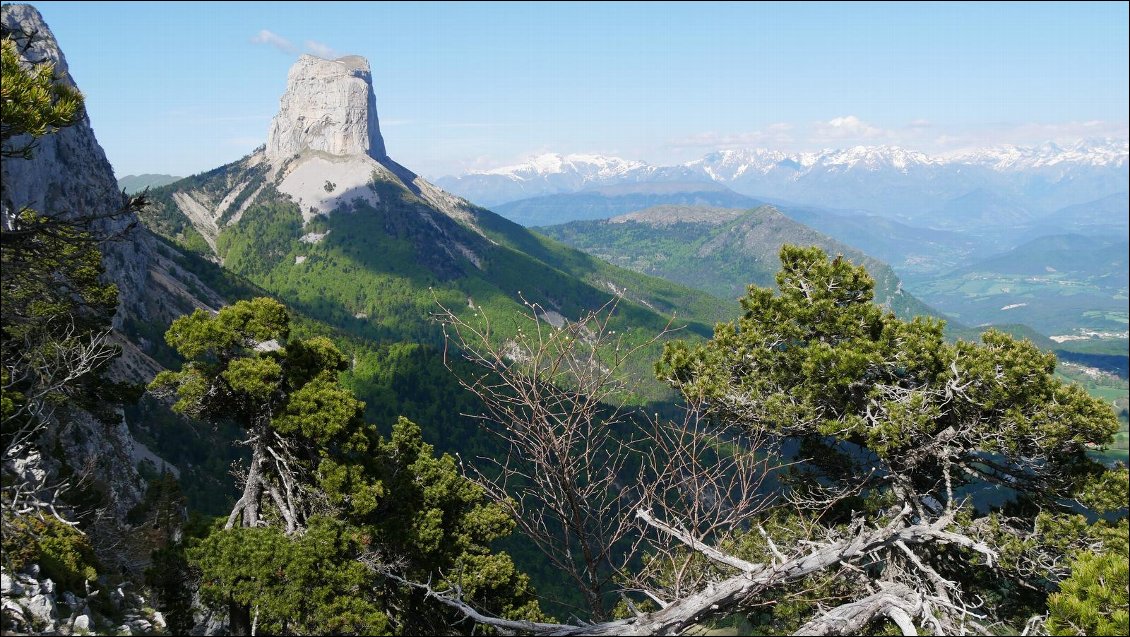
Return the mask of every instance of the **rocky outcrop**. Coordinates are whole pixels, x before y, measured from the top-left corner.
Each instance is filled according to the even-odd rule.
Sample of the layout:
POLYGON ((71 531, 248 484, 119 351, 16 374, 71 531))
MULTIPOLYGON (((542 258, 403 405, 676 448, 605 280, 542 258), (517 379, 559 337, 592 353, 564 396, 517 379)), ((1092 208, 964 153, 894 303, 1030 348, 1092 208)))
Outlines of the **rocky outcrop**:
MULTIPOLYGON (((211 249, 211 257, 220 262, 216 239, 228 227, 238 224, 246 209, 280 193, 295 203, 307 223, 317 216, 356 210, 360 206, 381 207, 380 183, 390 183, 405 189, 435 211, 449 217, 484 237, 476 222, 474 208, 467 201, 444 192, 389 158, 380 130, 370 67, 366 58, 351 55, 331 61, 304 54, 289 70, 287 87, 268 132, 267 143, 247 157, 210 172, 217 176, 204 186, 198 184, 191 189, 175 190, 170 197, 172 206, 186 218, 211 249)), ((448 254, 464 256, 479 268, 481 259, 469 246, 452 241, 443 247, 448 254)))
MULTIPOLYGON (((84 114, 78 123, 37 139, 31 159, 6 158, 2 165, 4 214, 10 214, 26 206, 44 214, 69 218, 80 216, 98 218, 92 230, 96 235, 115 239, 101 244, 106 277, 118 286, 119 306, 113 321, 116 328, 121 328, 126 317, 143 318, 147 313, 147 284, 155 250, 152 238, 142 229, 133 213, 111 215, 124 209, 125 200, 117 185, 112 169, 90 126, 89 118, 84 114)), ((112 510, 120 517, 140 500, 145 487, 131 460, 133 439, 123 420, 107 425, 83 410, 59 410, 56 425, 48 428, 49 436, 41 442, 47 448, 63 448, 63 460, 71 469, 83 472, 105 488, 112 510)), ((75 87, 59 45, 36 9, 28 5, 4 5, 0 17, 6 30, 25 40, 21 55, 29 64, 53 63, 58 81, 75 87)), ((17 458, 4 458, 4 468, 29 477, 29 484, 46 485, 61 467, 51 455, 33 452, 17 458)))
POLYGON ((287 88, 281 100, 280 110, 272 122, 266 145, 266 156, 272 160, 286 159, 306 150, 322 151, 331 155, 366 155, 379 160, 386 157, 384 142, 380 132, 369 63, 359 55, 328 60, 304 54, 289 71, 287 88))
MULTIPOLYGON (((124 198, 86 116, 75 124, 38 139, 31 159, 9 158, 3 159, 3 212, 6 216, 26 206, 43 213, 65 217, 102 217, 92 229, 97 235, 116 238, 101 245, 106 278, 119 287, 119 302, 112 339, 125 351, 110 367, 113 380, 140 383, 148 382, 161 367, 145 353, 152 350, 140 335, 132 342, 123 329, 132 322, 166 325, 174 318, 197 307, 212 309, 225 302, 202 282, 175 264, 178 256, 173 248, 157 243, 132 214, 106 215, 123 209, 124 198)), ((1 459, 5 480, 11 478, 44 502, 57 502, 57 485, 65 480, 91 490, 86 502, 96 500, 97 504, 60 507, 59 513, 71 520, 82 516, 83 526, 100 563, 116 577, 139 579, 151 549, 125 522, 126 514, 142 500, 147 485, 136 468, 141 461, 173 470, 172 466, 133 438, 123 410, 108 409, 97 415, 69 404, 60 406, 44 424, 36 446, 12 450, 1 459)), ((3 631, 68 633, 94 630, 137 634, 160 622, 136 612, 133 625, 127 611, 112 624, 72 600, 83 597, 83 591, 57 590, 50 580, 38 581, 36 573, 3 573, 3 631)), ((53 62, 59 82, 75 85, 56 40, 36 9, 26 5, 4 5, 0 13, 5 29, 32 35, 31 45, 22 51, 27 63, 53 62)))
POLYGON ((365 155, 337 156, 308 151, 304 157, 290 165, 277 186, 279 191, 289 195, 298 206, 307 222, 317 214, 328 214, 337 209, 348 209, 358 204, 365 204, 376 207, 381 199, 372 185, 376 175, 384 171, 379 162, 365 155))
MULTIPOLYGON (((31 159, 5 159, 2 164, 3 195, 0 204, 7 215, 26 206, 43 214, 67 217, 88 216, 104 217, 93 228, 99 235, 117 238, 103 246, 104 264, 108 275, 119 287, 120 305, 115 318, 115 326, 121 327, 126 315, 145 316, 145 305, 143 301, 151 248, 136 232, 137 218, 132 214, 106 218, 109 214, 123 209, 126 201, 118 187, 113 170, 94 134, 88 117, 84 114, 78 123, 38 139, 31 159)), ((30 63, 53 62, 58 81, 71 86, 76 84, 69 72, 67 62, 54 36, 36 9, 29 5, 3 5, 2 22, 7 30, 31 35, 30 44, 21 54, 30 63)))
POLYGON ((109 588, 103 583, 90 586, 81 595, 68 591, 59 591, 56 583, 42 575, 38 564, 33 564, 20 573, 0 572, 0 628, 6 634, 49 634, 64 635, 109 634, 125 635, 166 634, 168 629, 163 614, 151 608, 151 602, 144 596, 129 590, 128 584, 109 588), (92 606, 102 611, 92 610, 92 606))

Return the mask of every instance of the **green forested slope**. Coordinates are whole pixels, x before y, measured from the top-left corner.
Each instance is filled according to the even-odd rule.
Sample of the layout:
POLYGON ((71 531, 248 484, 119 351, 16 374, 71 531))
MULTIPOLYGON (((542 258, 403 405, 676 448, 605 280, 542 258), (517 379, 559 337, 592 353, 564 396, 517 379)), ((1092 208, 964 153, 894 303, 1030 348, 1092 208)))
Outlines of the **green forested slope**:
MULTIPOLYGON (((469 220, 458 221, 431 206, 397 178, 377 178, 372 185, 380 203, 361 203, 303 222, 298 206, 268 184, 259 191, 236 223, 223 226, 216 240, 216 253, 226 270, 239 275, 277 297, 302 314, 355 337, 377 343, 411 342, 439 346, 443 340, 437 323, 430 319, 441 305, 467 317, 477 314, 492 321, 502 337, 526 302, 540 306, 551 320, 575 319, 621 295, 613 322, 615 329, 630 332, 630 339, 644 340, 662 329, 673 315, 693 333, 708 336, 714 322, 727 318, 730 310, 706 293, 610 265, 586 254, 530 232, 486 210, 469 207, 469 220), (308 240, 312 234, 323 235, 315 242, 308 240)), ((154 191, 154 205, 144 220, 149 227, 181 246, 207 256, 211 251, 177 206, 174 197, 179 192, 203 193, 214 200, 234 184, 252 182, 241 191, 254 191, 265 177, 244 160, 154 191)), ((634 366, 641 377, 649 377, 650 360, 641 360, 634 366)), ((656 383, 642 400, 656 399, 663 392, 656 383)))
POLYGON ((904 317, 935 312, 901 289, 901 283, 890 267, 785 216, 769 205, 745 211, 681 206, 661 206, 607 220, 575 222, 536 229, 548 236, 620 266, 700 289, 720 298, 738 298, 750 283, 773 287, 775 274, 779 268, 778 253, 783 244, 820 246, 830 254, 839 254, 856 263, 864 264, 876 281, 876 302, 889 304, 896 313, 904 317))

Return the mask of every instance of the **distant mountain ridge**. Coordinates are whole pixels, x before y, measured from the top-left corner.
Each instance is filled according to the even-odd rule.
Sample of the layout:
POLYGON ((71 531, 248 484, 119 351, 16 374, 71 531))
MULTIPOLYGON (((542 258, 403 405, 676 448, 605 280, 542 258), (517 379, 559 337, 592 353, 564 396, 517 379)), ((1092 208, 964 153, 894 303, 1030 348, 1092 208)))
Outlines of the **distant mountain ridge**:
POLYGON ((1068 232, 1125 237, 1130 231, 1130 220, 1126 214, 1130 207, 1130 197, 1127 192, 1120 192, 1098 199, 1062 208, 1048 215, 1035 220, 1036 225, 1063 232, 1068 232))
POLYGON ((1130 244, 1125 236, 1086 236, 1075 233, 1043 236, 1024 243, 1004 253, 979 260, 946 273, 916 281, 913 289, 924 301, 973 325, 988 323, 1023 323, 1047 335, 1077 334, 1082 330, 1124 334, 1129 310, 1127 301, 1130 283, 1130 244))
POLYGON ((956 273, 966 273, 984 270, 1005 273, 1041 275, 1054 272, 1084 273, 1110 277, 1112 284, 1126 286, 1128 281, 1128 249, 1130 245, 1125 238, 1101 238, 1072 234, 1044 236, 1021 245, 1008 252, 963 268, 956 273))
POLYGON ((876 283, 875 302, 886 305, 903 317, 938 314, 904 290, 900 279, 889 266, 786 216, 773 206, 765 205, 745 210, 696 206, 664 205, 622 215, 605 220, 576 221, 555 226, 535 228, 539 232, 619 266, 699 289, 721 298, 738 298, 750 283, 765 287, 775 287, 775 275, 780 267, 778 255, 781 245, 817 245, 833 256, 841 255, 855 263, 865 265, 876 283))
POLYGON ((183 178, 184 177, 165 174, 153 174, 148 173, 137 175, 127 175, 117 179, 118 188, 130 194, 134 194, 142 191, 148 188, 154 188, 170 184, 183 178))
MULTIPOLYGON (((708 153, 699 159, 672 166, 657 166, 646 162, 596 154, 570 154, 544 153, 522 163, 484 170, 467 171, 461 177, 496 176, 528 181, 553 175, 576 175, 587 184, 616 183, 628 177, 649 174, 675 174, 682 168, 692 175, 696 168, 713 181, 728 182, 751 172, 767 173, 777 169, 800 171, 817 167, 865 168, 872 170, 891 168, 908 171, 916 167, 955 165, 984 167, 1003 172, 1056 166, 1083 165, 1103 167, 1125 167, 1130 157, 1130 141, 1110 139, 1087 139, 1064 147, 1051 142, 1029 147, 1004 145, 932 155, 895 146, 858 146, 809 152, 789 152, 764 148, 730 149, 708 153)), ((445 183, 449 177, 440 177, 436 183, 445 183)))
POLYGON ((566 193, 530 198, 494 206, 493 211, 523 226, 552 225, 567 220, 604 219, 629 212, 661 205, 680 205, 746 209, 763 205, 761 201, 735 192, 720 184, 708 182, 660 182, 619 184, 594 188, 574 193, 566 193))
POLYGON ((1038 216, 1056 209, 1128 190, 1127 163, 1130 151, 1126 140, 1098 139, 1062 146, 1050 143, 1030 147, 1004 146, 933 155, 894 146, 865 146, 796 153, 764 149, 721 150, 681 165, 661 166, 610 156, 542 154, 524 163, 435 179, 438 186, 487 207, 538 196, 568 193, 621 183, 717 182, 748 196, 781 199, 798 203, 863 210, 904 219, 920 219, 944 201, 959 198, 978 189, 987 190, 1038 216))
POLYGON ((985 242, 963 233, 911 226, 896 220, 871 214, 837 214, 826 209, 801 206, 790 206, 782 209, 789 217, 814 229, 861 250, 865 253, 892 266, 905 278, 920 274, 949 271, 977 255, 994 252, 985 242))

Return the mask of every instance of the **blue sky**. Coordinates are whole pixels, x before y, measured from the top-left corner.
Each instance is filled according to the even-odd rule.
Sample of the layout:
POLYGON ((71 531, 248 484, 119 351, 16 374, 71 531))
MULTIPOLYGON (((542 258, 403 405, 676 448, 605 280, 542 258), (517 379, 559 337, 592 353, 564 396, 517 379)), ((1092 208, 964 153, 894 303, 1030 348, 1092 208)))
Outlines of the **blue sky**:
POLYGON ((230 3, 34 2, 58 39, 86 101, 97 136, 119 175, 146 172, 192 174, 235 160, 262 143, 285 86, 287 69, 302 52, 363 55, 371 62, 382 128, 390 156, 428 177, 513 163, 540 152, 601 153, 660 163, 687 161, 719 148, 756 147, 804 150, 860 144, 894 144, 930 152, 1002 143, 1065 142, 1085 137, 1126 137, 1128 112, 1128 3, 696 4, 661 3, 595 4, 230 3))

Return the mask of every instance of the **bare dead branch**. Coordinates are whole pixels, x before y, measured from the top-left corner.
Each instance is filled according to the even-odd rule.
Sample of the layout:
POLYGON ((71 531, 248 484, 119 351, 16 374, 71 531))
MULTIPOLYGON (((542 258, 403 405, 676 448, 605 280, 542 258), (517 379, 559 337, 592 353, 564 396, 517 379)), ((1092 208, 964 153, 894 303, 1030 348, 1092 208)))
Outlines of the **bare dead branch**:
POLYGON ((633 451, 629 446, 639 418, 622 403, 632 390, 623 368, 639 352, 667 335, 670 328, 632 345, 610 327, 618 299, 613 299, 607 305, 574 321, 552 318, 549 310, 528 301, 508 339, 496 332, 487 318, 473 324, 441 305, 438 316, 447 338, 445 360, 451 369, 453 353, 480 369, 478 373, 458 375, 460 384, 480 398, 485 412, 469 415, 500 440, 504 450, 497 459, 481 458, 468 472, 495 501, 508 508, 522 533, 579 587, 595 617, 606 615, 602 598, 620 568, 618 547, 634 526, 627 465, 633 451))
POLYGON ((642 508, 637 510, 636 515, 646 523, 662 532, 671 536, 683 543, 693 550, 700 552, 707 557, 717 562, 748 573, 760 569, 763 565, 752 563, 722 552, 704 543, 687 532, 677 529, 654 518, 650 512, 642 508))
POLYGON ((907 586, 899 584, 885 586, 881 591, 859 600, 839 606, 808 622, 793 634, 814 636, 835 635, 856 635, 863 634, 863 628, 880 616, 888 616, 898 625, 904 636, 917 636, 918 632, 911 619, 921 611, 922 602, 919 596, 907 586))

